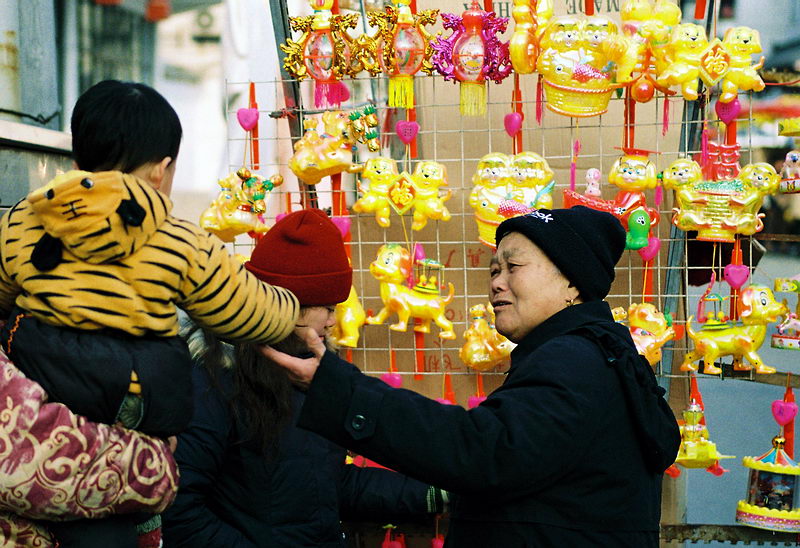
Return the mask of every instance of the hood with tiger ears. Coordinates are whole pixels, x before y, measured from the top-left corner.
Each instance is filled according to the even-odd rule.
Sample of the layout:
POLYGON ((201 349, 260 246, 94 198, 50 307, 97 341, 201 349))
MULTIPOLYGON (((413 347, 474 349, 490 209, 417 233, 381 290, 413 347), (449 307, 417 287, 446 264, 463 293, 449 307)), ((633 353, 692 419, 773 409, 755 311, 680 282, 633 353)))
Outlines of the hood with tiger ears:
POLYGON ((40 271, 49 271, 59 265, 67 252, 90 264, 100 264, 112 262, 133 254, 143 246, 169 215, 172 205, 168 198, 135 176, 115 171, 99 172, 95 173, 75 170, 56 177, 45 186, 30 193, 27 197, 34 213, 44 227, 45 233, 35 245, 31 257, 32 264, 40 271))

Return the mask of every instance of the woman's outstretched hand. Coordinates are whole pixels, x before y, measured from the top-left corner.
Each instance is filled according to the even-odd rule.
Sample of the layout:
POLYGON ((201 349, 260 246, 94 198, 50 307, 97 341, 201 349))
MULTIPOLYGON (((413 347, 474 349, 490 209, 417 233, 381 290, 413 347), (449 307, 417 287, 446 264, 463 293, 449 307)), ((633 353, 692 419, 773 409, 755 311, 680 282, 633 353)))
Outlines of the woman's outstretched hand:
POLYGON ((316 331, 307 327, 297 327, 294 332, 305 341, 313 356, 308 358, 302 358, 293 356, 277 350, 267 345, 259 345, 259 350, 263 355, 288 371, 291 381, 300 388, 307 389, 311 382, 325 352, 325 344, 316 331))

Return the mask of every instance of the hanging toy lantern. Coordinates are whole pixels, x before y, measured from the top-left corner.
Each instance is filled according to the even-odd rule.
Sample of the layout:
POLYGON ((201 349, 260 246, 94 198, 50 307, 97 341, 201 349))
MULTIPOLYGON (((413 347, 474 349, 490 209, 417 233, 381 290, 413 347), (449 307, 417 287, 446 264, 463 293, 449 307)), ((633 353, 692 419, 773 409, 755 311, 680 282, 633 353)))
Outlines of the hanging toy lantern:
POLYGON ((350 98, 348 88, 339 80, 344 76, 352 76, 350 70, 351 40, 346 29, 355 27, 360 16, 356 13, 345 15, 334 15, 331 11, 335 0, 310 0, 309 4, 314 10, 314 16, 290 17, 290 24, 293 30, 303 32, 298 41, 287 39, 286 44, 281 44, 280 48, 286 55, 284 62, 285 70, 300 81, 310 75, 315 81, 314 101, 317 108, 336 107, 350 98))
POLYGON ((540 39, 541 50, 537 63, 537 69, 542 77, 543 90, 549 109, 559 114, 574 117, 588 117, 600 115, 606 112, 613 89, 611 79, 615 61, 626 52, 616 25, 608 18, 600 16, 585 18, 574 16, 562 16, 553 19, 545 26, 540 39))
POLYGON ((412 0, 396 0, 394 7, 388 5, 384 11, 372 12, 367 15, 370 25, 378 27, 380 42, 378 46, 378 60, 383 71, 389 78, 388 103, 389 107, 414 108, 414 75, 421 70, 427 74, 432 74, 433 68, 430 59, 433 51, 430 45, 431 35, 424 30, 424 25, 434 24, 438 15, 438 10, 426 10, 417 15, 413 14, 409 6, 412 0))
POLYGON ((792 458, 789 446, 793 440, 793 421, 797 413, 797 405, 786 396, 783 400, 775 400, 772 405, 773 417, 781 428, 780 434, 772 439, 772 449, 758 458, 744 457, 742 462, 744 466, 751 469, 746 500, 740 500, 737 505, 736 521, 747 526, 770 530, 796 533, 800 532, 800 501, 798 495, 797 477, 800 473, 800 466, 792 458))
POLYGON ((497 18, 493 12, 486 12, 473 0, 471 6, 459 17, 454 14, 442 14, 444 28, 452 30, 452 34, 447 38, 438 38, 430 44, 434 50, 433 64, 446 80, 456 80, 460 82, 460 111, 462 115, 473 116, 483 116, 486 111, 486 94, 485 81, 489 79, 499 83, 510 74, 512 68, 510 63, 508 43, 499 41, 495 34, 506 32, 508 18, 497 18))

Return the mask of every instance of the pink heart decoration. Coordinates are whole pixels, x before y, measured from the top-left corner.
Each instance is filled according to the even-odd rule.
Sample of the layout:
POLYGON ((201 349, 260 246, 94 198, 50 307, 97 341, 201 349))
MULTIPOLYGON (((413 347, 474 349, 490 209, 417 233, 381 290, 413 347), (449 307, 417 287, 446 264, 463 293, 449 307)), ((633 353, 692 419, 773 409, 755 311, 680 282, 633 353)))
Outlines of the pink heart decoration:
POLYGON ((390 386, 394 388, 398 388, 402 386, 402 378, 399 374, 395 373, 385 373, 380 376, 381 380, 390 386))
POLYGON ((414 248, 414 261, 422 261, 426 259, 426 253, 422 244, 420 243, 415 243, 414 248))
POLYGON ((343 238, 345 238, 350 230, 351 223, 351 219, 348 217, 335 216, 330 219, 340 232, 343 238))
POLYGON ((638 250, 637 251, 644 262, 647 262, 653 259, 659 252, 661 243, 659 238, 655 237, 650 237, 648 240, 648 245, 645 247, 638 250))
POLYGON ((436 401, 442 404, 450 405, 454 405, 454 402, 450 401, 449 399, 443 398, 438 398, 434 401, 436 401))
POLYGON ((746 265, 741 265, 729 264, 724 267, 723 275, 725 280, 732 288, 737 290, 740 289, 747 280, 750 274, 750 268, 746 265))
POLYGON ((486 396, 470 396, 468 399, 468 408, 471 409, 478 406, 479 405, 484 401, 486 400, 486 396))
POLYGON ((522 113, 517 112, 513 112, 505 115, 504 119, 504 123, 505 129, 507 133, 510 137, 514 137, 521 129, 524 117, 522 113))
POLYGON ((775 420, 780 426, 784 426, 792 421, 797 414, 798 410, 797 404, 793 402, 786 402, 782 400, 776 400, 772 402, 772 413, 775 420))
POLYGON ((431 540, 431 548, 443 548, 444 546, 444 539, 440 536, 431 540))
POLYGON ((737 97, 733 101, 725 103, 719 100, 715 103, 715 111, 720 119, 727 125, 736 119, 741 110, 741 105, 737 97))
POLYGON ((237 118, 242 128, 246 131, 250 131, 257 125, 259 118, 259 112, 257 108, 241 108, 237 110, 237 118))
POLYGON ((414 121, 401 120, 396 123, 395 130, 399 138, 404 144, 409 145, 414 139, 418 133, 419 129, 419 124, 414 121))

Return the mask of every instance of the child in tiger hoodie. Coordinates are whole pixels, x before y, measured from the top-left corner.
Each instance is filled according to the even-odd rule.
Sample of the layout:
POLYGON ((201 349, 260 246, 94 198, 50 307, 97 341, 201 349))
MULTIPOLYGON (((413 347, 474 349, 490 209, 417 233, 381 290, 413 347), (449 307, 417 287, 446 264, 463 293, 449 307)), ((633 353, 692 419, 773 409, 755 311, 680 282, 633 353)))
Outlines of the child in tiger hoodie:
MULTIPOLYGON (((20 370, 43 387, 53 401, 62 402, 75 412, 97 422, 118 423, 154 436, 167 437, 181 432, 191 418, 191 361, 185 343, 178 336, 178 307, 195 321, 226 340, 271 343, 284 339, 294 328, 298 312, 297 300, 290 291, 261 282, 229 255, 221 240, 196 226, 172 216, 169 195, 181 134, 180 122, 170 104, 154 90, 140 84, 105 81, 90 88, 77 102, 72 116, 73 152, 78 169, 58 176, 11 208, 0 221, 0 313, 9 318, 0 335, 4 350, 20 370)), ((86 520, 49 525, 61 546, 137 546, 159 545, 159 520, 119 517, 109 520, 86 520)))

